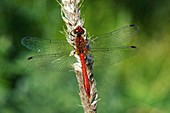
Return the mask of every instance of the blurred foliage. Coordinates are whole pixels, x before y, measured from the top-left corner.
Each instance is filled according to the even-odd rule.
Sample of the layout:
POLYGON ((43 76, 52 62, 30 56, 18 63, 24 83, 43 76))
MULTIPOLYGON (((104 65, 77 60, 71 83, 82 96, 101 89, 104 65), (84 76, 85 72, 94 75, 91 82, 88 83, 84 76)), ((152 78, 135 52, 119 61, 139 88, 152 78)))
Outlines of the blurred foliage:
MULTIPOLYGON (((122 26, 127 25, 132 23, 137 24, 140 28, 137 41, 137 45, 140 49, 140 54, 132 58, 118 64, 96 70, 94 74, 96 78, 100 101, 98 103, 98 113, 170 113, 170 58, 169 50, 170 46, 169 42, 170 30, 170 0, 159 0, 85 0, 81 9, 83 18, 85 19, 85 26, 90 36, 96 36, 113 30, 122 26)), ((33 36, 50 39, 52 38, 65 40, 64 35, 59 33, 64 25, 60 15, 60 7, 55 0, 51 1, 43 0, 1 0, 0 3, 0 113, 78 113, 83 112, 82 107, 79 107, 80 101, 78 94, 78 88, 76 79, 73 72, 68 72, 64 73, 56 72, 26 71, 28 67, 24 64, 25 57, 31 54, 31 51, 22 46, 20 42, 21 38, 25 36, 33 36)))

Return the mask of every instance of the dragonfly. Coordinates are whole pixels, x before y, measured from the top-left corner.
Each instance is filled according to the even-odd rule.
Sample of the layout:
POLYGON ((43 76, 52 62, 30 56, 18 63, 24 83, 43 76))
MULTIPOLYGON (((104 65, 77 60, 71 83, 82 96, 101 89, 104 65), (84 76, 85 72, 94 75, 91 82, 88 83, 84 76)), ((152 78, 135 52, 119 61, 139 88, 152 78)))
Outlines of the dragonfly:
POLYGON ((88 80, 88 78, 86 66, 86 60, 89 54, 92 55, 94 66, 105 66, 109 65, 114 64, 123 60, 131 57, 137 54, 139 49, 135 46, 130 44, 134 39, 136 34, 139 29, 138 25, 131 24, 118 29, 113 31, 96 37, 88 40, 83 27, 79 26, 73 30, 73 36, 75 37, 74 44, 74 48, 73 47, 69 45, 67 41, 57 40, 42 39, 34 37, 26 37, 22 38, 21 43, 27 48, 37 52, 42 53, 37 55, 29 57, 27 60, 30 67, 35 68, 48 70, 54 70, 58 71, 60 70, 64 70, 68 68, 77 61, 75 57, 71 56, 69 56, 70 52, 70 51, 75 50, 74 54, 78 55, 80 60, 83 78, 85 91, 88 97, 90 98, 90 84, 88 80))

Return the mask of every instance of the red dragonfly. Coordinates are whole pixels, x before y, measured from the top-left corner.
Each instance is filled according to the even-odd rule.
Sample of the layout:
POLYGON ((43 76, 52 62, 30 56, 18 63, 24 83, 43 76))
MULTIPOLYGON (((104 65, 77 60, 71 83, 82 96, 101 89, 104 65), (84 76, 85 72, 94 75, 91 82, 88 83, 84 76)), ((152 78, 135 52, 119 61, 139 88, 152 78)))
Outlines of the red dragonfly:
POLYGON ((33 37, 24 37, 21 41, 22 44, 26 47, 34 51, 44 53, 44 54, 32 56, 28 58, 29 65, 34 68, 44 69, 48 70, 62 70, 67 68, 65 67, 69 67, 76 62, 76 58, 72 57, 74 56, 69 56, 70 53, 74 48, 75 50, 74 54, 76 54, 79 56, 81 65, 83 78, 84 82, 84 87, 87 95, 90 99, 90 85, 88 79, 86 68, 86 59, 91 56, 90 60, 93 56, 95 66, 103 66, 113 64, 135 55, 138 51, 137 47, 132 45, 130 43, 139 29, 138 26, 134 25, 128 25, 116 30, 103 35, 102 35, 90 40, 86 39, 85 32, 83 28, 79 26, 75 29, 73 31, 73 36, 75 36, 75 38, 74 42, 75 48, 71 47, 68 43, 67 41, 56 40, 56 41, 41 39, 33 37))

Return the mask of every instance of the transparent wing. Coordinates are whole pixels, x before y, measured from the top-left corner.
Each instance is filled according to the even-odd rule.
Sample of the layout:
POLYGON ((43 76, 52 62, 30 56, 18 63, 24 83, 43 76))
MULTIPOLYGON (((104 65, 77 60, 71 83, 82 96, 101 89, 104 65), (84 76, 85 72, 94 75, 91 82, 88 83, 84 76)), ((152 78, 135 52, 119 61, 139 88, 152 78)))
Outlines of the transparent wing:
POLYGON ((110 65, 116 63, 117 63, 123 60, 131 57, 137 54, 139 50, 136 46, 133 46, 130 44, 133 39, 134 38, 135 38, 138 30, 139 30, 138 26, 134 25, 127 25, 129 26, 125 26, 119 29, 103 35, 97 37, 91 41, 92 45, 91 44, 91 49, 90 49, 94 59, 94 65, 99 66, 103 66, 110 65))
POLYGON ((35 69, 45 70, 56 71, 62 71, 68 69, 66 68, 71 68, 71 65, 76 62, 76 60, 73 56, 69 56, 70 52, 71 52, 72 48, 68 43, 69 42, 63 41, 58 41, 46 40, 33 37, 24 37, 21 41, 22 44, 26 47, 34 51, 38 52, 42 52, 44 54, 42 55, 38 55, 32 56, 28 58, 26 63, 27 63, 28 68, 35 69))
POLYGON ((68 43, 67 41, 57 41, 59 40, 55 41, 42 39, 34 37, 24 37, 21 41, 22 45, 23 45, 28 48, 32 50, 37 52, 50 53, 59 53, 67 51, 71 51, 72 49, 72 48, 68 43))
POLYGON ((125 26, 121 28, 111 32, 97 37, 93 39, 92 39, 90 43, 92 44, 91 47, 92 48, 99 48, 97 47, 105 48, 112 47, 125 46, 129 45, 131 41, 135 38, 135 34, 136 36, 138 29, 139 31, 139 27, 135 25, 127 25, 129 26, 125 26))
POLYGON ((68 70, 67 71, 72 68, 72 64, 76 62, 76 58, 75 60, 74 56, 69 56, 69 52, 65 52, 67 53, 62 54, 64 53, 48 54, 38 55, 32 56, 28 58, 26 63, 27 63, 28 68, 33 69, 43 70, 48 71, 64 71, 68 70))
POLYGON ((133 56, 137 54, 139 50, 139 49, 134 46, 124 46, 120 47, 106 48, 103 49, 99 48, 98 49, 94 49, 92 55, 94 59, 94 65, 97 66, 105 66, 114 64, 124 60, 133 56))

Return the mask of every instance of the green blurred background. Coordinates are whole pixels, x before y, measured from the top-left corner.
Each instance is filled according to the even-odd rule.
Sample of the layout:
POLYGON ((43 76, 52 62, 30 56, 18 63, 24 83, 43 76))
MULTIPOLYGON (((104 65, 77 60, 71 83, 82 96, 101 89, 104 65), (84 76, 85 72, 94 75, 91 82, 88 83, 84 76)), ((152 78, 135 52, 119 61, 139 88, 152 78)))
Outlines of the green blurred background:
MULTIPOLYGON (((140 53, 134 57, 118 64, 94 71, 94 75, 97 82, 97 86, 100 100, 98 103, 98 112, 101 113, 170 113, 170 55, 169 51, 170 33, 170 0, 92 0, 84 0, 81 10, 82 12, 82 16, 85 20, 85 26, 89 34, 96 36, 113 30, 129 24, 136 24, 141 28, 136 41, 136 45, 140 48, 140 53)), ((33 36, 41 38, 54 39, 65 39, 64 35, 59 32, 63 30, 64 23, 61 18, 60 13, 60 7, 55 0, 0 0, 0 113, 83 113, 80 100, 78 94, 78 86, 74 72, 68 72, 64 73, 58 72, 26 71, 28 67, 25 64, 26 56, 31 55, 32 52, 21 45, 20 41, 23 36, 33 36)))

